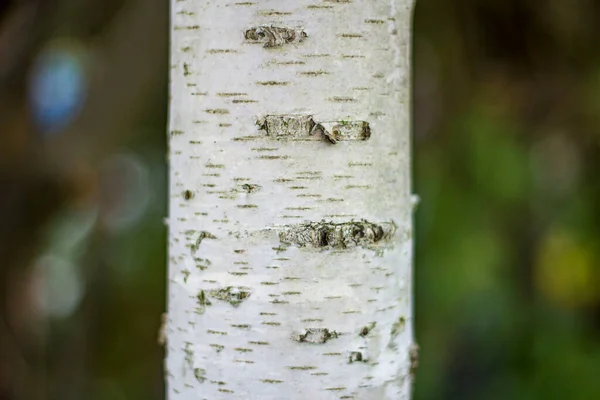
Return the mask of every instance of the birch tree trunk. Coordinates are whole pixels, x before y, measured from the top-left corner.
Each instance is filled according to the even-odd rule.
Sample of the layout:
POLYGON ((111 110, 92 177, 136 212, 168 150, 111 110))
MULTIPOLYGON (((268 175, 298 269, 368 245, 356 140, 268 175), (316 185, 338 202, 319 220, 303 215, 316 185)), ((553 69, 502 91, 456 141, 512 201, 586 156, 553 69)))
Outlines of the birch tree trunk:
POLYGON ((228 0, 210 1, 172 0, 172 21, 170 130, 169 305, 166 328, 168 400, 265 399, 408 399, 415 358, 412 331, 411 269, 412 255, 412 198, 410 193, 409 60, 412 0, 228 0))

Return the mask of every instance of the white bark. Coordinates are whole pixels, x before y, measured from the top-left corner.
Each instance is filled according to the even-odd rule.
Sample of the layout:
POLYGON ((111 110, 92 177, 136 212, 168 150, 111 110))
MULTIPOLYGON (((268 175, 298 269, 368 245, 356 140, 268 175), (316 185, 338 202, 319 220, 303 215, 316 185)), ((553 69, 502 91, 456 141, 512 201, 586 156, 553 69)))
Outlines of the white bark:
POLYGON ((169 306, 166 328, 168 399, 408 399, 414 359, 411 288, 412 245, 409 126, 409 55, 412 0, 226 0, 210 1, 172 0, 172 18, 170 136, 169 306))

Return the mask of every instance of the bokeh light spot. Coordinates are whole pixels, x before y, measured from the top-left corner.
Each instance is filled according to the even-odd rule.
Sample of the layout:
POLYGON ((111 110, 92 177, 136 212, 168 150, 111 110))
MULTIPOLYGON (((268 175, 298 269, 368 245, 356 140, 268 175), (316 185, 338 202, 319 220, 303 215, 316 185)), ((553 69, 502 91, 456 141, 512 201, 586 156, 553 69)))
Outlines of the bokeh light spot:
POLYGON ((563 233, 552 233, 544 241, 538 250, 538 260, 535 271, 535 279, 538 290, 551 302, 564 307, 580 307, 592 304, 600 298, 600 293, 595 269, 594 258, 589 249, 582 243, 577 241, 572 237, 563 233))
POLYGON ((83 287, 79 272, 74 264, 67 259, 54 255, 44 255, 38 259, 36 264, 37 272, 40 276, 40 285, 37 289, 37 294, 38 306, 42 313, 49 317, 60 318, 65 318, 72 314, 80 303, 83 293, 83 287))
POLYGON ((45 134, 52 134, 64 129, 79 113, 83 106, 87 90, 87 80, 85 65, 86 52, 84 47, 77 42, 66 40, 60 40, 49 44, 38 54, 34 63, 29 80, 29 101, 33 120, 40 131, 45 134))

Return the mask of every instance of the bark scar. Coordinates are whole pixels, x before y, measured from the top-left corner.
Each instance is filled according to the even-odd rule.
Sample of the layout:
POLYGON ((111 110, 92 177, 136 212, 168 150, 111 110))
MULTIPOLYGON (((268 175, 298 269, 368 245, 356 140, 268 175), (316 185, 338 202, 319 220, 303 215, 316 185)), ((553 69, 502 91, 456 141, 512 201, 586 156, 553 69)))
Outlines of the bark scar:
POLYGON ((296 333, 292 335, 292 339, 298 342, 302 342, 311 343, 321 344, 325 343, 329 340, 337 337, 340 335, 335 331, 331 331, 326 328, 308 328, 300 333, 296 333))
POLYGON ((244 287, 226 286, 228 287, 207 291, 209 296, 223 301, 229 302, 232 306, 236 307, 250 296, 251 294, 250 288, 244 287))
POLYGON ((322 248, 326 247, 339 248, 343 248, 372 245, 392 237, 396 230, 396 226, 394 222, 382 223, 378 224, 369 222, 365 220, 340 223, 324 222, 298 224, 285 227, 279 234, 279 238, 282 243, 288 245, 295 245, 299 247, 305 247, 322 248))
POLYGON ((302 28, 293 28, 279 27, 271 25, 262 25, 248 29, 245 33, 245 39, 260 42, 264 42, 264 48, 277 47, 294 42, 298 43, 304 40, 308 36, 302 28))
POLYGON ((360 141, 369 139, 371 134, 370 128, 368 123, 364 121, 338 121, 334 122, 324 122, 315 124, 312 130, 313 133, 320 133, 328 139, 333 145, 339 141, 360 141))
POLYGON ((281 115, 268 115, 258 118, 257 123, 259 129, 265 131, 267 136, 275 139, 306 140, 320 140, 325 139, 334 144, 340 141, 363 141, 369 139, 371 135, 371 130, 368 122, 360 120, 351 121, 347 120, 315 122, 312 115, 300 115, 285 114, 281 115))

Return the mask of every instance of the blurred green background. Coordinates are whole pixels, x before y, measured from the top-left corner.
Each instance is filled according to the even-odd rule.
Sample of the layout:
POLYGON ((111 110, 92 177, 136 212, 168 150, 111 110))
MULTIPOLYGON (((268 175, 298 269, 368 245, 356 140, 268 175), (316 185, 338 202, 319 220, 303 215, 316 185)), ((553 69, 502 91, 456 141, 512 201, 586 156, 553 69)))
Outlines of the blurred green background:
MULTIPOLYGON (((422 198, 416 214, 415 297, 416 336, 421 349, 414 396, 415 400, 600 399, 600 179, 595 178, 600 165, 600 2, 591 0, 418 0, 414 21, 413 74, 414 191, 422 198)), ((0 329, 0 400, 43 399, 145 400, 164 399, 162 368, 163 350, 156 340, 165 305, 167 184, 168 8, 167 0, 17 0, 0 2, 0 276, 2 295, 0 329)))

